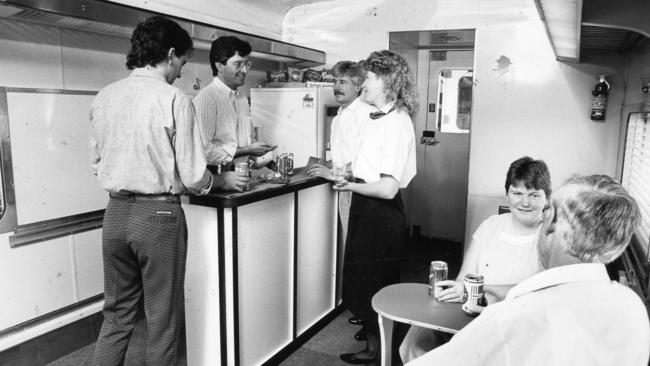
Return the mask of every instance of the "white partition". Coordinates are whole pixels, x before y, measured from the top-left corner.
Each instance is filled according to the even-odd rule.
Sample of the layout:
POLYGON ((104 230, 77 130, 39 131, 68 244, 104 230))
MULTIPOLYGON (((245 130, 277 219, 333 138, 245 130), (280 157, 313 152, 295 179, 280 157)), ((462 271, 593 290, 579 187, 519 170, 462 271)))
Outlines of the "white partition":
POLYGON ((297 308, 296 327, 298 336, 323 317, 334 308, 336 281, 336 246, 334 245, 336 232, 336 225, 331 224, 336 221, 337 210, 335 205, 334 192, 329 184, 325 184, 299 191, 298 202, 298 212, 299 216, 297 242, 297 308))
POLYGON ((264 362, 293 340, 293 274, 294 252, 293 240, 294 230, 294 192, 237 207, 237 254, 239 330, 240 365, 257 365, 264 362))

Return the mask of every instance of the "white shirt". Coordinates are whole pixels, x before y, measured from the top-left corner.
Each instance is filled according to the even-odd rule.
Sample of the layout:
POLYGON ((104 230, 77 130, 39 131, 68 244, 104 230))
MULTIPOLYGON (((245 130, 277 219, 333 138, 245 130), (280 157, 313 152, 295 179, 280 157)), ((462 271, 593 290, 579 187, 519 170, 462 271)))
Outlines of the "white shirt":
POLYGON ((497 285, 510 285, 519 283, 544 269, 540 266, 536 245, 538 236, 538 232, 528 235, 518 235, 505 232, 505 228, 512 217, 511 212, 500 215, 494 215, 484 220, 473 235, 472 245, 476 245, 478 273, 484 276, 486 284, 497 285))
MULTIPOLYGON (((370 183, 380 180, 380 174, 390 175, 399 182, 399 188, 406 188, 416 172, 415 137, 413 125, 410 117, 407 112, 401 109, 397 109, 380 118, 369 121, 364 132, 364 137, 359 147, 358 153, 352 165, 353 169, 353 175, 370 183)), ((393 104, 388 104, 380 111, 387 112, 392 108, 393 104)))
MULTIPOLYGON (((247 98, 237 90, 232 90, 219 79, 215 77, 212 83, 207 86, 193 99, 198 123, 201 128, 205 152, 208 164, 213 165, 232 161, 238 147, 249 146, 254 140, 254 130, 250 116, 250 110, 247 98)), ((247 161, 247 157, 241 157, 236 160, 247 161)))
POLYGON ((369 114, 377 109, 364 102, 357 98, 345 108, 340 107, 338 112, 331 125, 330 148, 333 163, 347 164, 353 162, 361 143, 364 138, 363 132, 370 120, 369 114))
POLYGON ((650 355, 650 327, 647 312, 638 295, 628 288, 610 280, 603 264, 576 264, 549 269, 526 280, 511 289, 505 300, 487 307, 482 314, 459 332, 447 343, 410 362, 406 366, 437 365, 517 366, 526 365, 579 366, 610 365, 647 366, 650 355))

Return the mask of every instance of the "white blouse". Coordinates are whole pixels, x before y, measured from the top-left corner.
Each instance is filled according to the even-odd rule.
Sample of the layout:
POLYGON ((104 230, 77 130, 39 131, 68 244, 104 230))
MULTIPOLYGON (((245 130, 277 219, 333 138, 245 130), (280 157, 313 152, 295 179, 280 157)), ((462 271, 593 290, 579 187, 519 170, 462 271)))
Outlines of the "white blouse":
MULTIPOLYGON (((399 182, 399 188, 406 188, 416 173, 415 136, 412 120, 406 111, 397 109, 382 117, 368 122, 364 133, 364 137, 352 166, 354 176, 362 179, 368 183, 379 181, 381 174, 390 175, 399 182)), ((392 103, 383 107, 382 112, 388 112, 392 107, 392 103)))

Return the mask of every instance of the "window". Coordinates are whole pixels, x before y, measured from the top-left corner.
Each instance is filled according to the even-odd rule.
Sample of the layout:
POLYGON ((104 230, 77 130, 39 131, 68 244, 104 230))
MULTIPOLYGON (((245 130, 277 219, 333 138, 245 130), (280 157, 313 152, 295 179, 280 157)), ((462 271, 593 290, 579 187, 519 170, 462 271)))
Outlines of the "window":
POLYGON ((650 182, 650 128, 648 122, 650 119, 650 113, 641 112, 637 113, 631 113, 628 120, 627 135, 625 145, 625 152, 623 164, 622 184, 638 202, 641 211, 642 223, 635 232, 634 249, 640 252, 640 260, 647 263, 649 259, 650 233, 650 191, 648 188, 648 182, 650 182))
POLYGON ((437 124, 440 132, 447 133, 469 133, 471 125, 472 88, 473 82, 472 70, 452 69, 441 70, 439 77, 438 107, 437 124))

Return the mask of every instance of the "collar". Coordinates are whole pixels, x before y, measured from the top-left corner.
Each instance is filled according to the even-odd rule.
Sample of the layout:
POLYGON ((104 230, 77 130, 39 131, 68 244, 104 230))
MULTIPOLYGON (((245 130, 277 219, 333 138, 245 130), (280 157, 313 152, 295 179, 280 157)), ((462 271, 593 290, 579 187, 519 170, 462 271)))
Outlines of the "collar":
POLYGON ((358 97, 350 103, 346 108, 343 108, 341 105, 340 111, 344 111, 342 110, 353 112, 358 109, 362 102, 361 101, 359 97, 358 97))
POLYGON ((389 102, 380 110, 378 110, 379 112, 390 113, 388 112, 392 110, 390 109, 394 109, 395 103, 393 102, 389 102))
POLYGON ((135 77, 150 77, 164 82, 167 83, 166 79, 163 76, 158 73, 154 72, 151 68, 143 67, 141 68, 137 68, 133 69, 130 75, 130 76, 135 77))
POLYGON ((213 77, 213 82, 219 91, 230 96, 238 97, 239 95, 239 89, 234 90, 229 87, 224 83, 217 77, 213 77))
POLYGON ((572 282, 599 281, 611 282, 604 265, 599 263, 581 263, 551 268, 535 275, 523 281, 511 289, 507 294, 506 299, 513 299, 531 292, 537 291, 542 289, 572 282))

